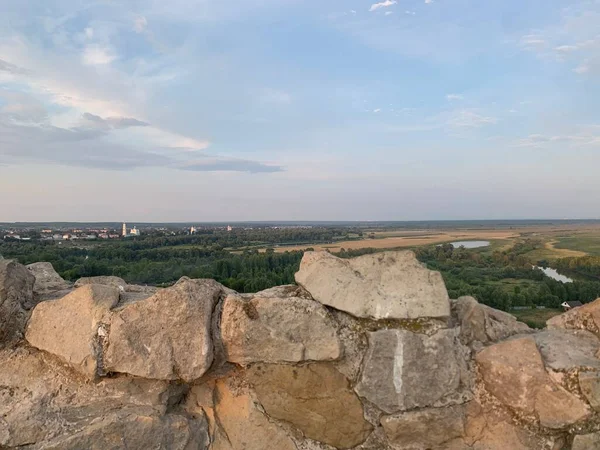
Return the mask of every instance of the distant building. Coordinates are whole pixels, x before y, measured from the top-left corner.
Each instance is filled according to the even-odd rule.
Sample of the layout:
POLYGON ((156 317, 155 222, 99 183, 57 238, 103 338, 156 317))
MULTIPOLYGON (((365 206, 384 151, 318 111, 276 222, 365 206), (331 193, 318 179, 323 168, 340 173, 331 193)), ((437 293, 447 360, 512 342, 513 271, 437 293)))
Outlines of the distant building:
POLYGON ((190 233, 191 235, 196 234, 197 231, 195 227, 192 226, 190 229, 190 233))
POLYGON ((231 226, 227 226, 227 231, 230 232, 231 232, 233 228, 231 226))
POLYGON ((65 234, 62 236, 63 240, 68 240, 72 237, 68 234, 65 234))
POLYGON ((125 237, 128 235, 127 231, 127 227, 126 223, 123 223, 122 228, 122 236, 125 237))
POLYGON ((130 233, 131 236, 140 236, 140 230, 139 230, 134 226, 130 233))
POLYGON ((582 303, 578 301, 566 301, 561 304, 561 305, 565 311, 567 311, 577 307, 582 306, 582 303))

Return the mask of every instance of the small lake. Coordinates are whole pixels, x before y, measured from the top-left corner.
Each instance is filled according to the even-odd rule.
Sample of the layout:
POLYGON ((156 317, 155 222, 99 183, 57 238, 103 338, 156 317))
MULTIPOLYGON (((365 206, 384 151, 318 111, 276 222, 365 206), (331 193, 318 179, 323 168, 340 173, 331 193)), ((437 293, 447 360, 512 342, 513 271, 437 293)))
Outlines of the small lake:
POLYGON ((546 268, 541 267, 537 266, 533 267, 541 270, 544 274, 553 279, 560 282, 565 283, 572 283, 574 280, 566 276, 560 274, 554 269, 548 267, 546 268))
POLYGON ((462 241, 452 242, 451 245, 455 248, 463 247, 467 249, 472 249, 486 247, 490 245, 490 241, 475 240, 471 240, 473 241, 462 241))

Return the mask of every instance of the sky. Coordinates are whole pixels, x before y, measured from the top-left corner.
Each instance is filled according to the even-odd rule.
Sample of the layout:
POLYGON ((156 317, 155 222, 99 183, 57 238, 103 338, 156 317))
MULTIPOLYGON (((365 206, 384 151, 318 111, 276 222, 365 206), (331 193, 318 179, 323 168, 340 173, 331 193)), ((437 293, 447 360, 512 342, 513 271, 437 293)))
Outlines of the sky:
POLYGON ((0 2, 0 221, 108 221, 391 220, 563 218, 600 218, 600 1, 516 0, 493 1, 453 0, 247 0, 5 0, 0 2))

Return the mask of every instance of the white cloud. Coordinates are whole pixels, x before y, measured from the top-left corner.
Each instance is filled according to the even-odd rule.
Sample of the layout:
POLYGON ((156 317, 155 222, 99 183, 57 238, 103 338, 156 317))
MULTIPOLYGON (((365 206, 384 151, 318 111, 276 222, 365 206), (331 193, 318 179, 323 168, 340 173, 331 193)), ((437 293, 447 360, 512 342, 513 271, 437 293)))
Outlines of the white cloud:
POLYGON ((142 16, 135 18, 133 28, 135 32, 139 34, 144 32, 147 26, 147 21, 146 17, 142 16))
POLYGON ((388 16, 393 14, 393 12, 389 11, 388 11, 384 13, 386 14, 384 15, 388 16))
POLYGON ((416 12, 415 11, 406 10, 405 13, 405 14, 410 15, 414 15, 412 16, 416 15, 416 12))
POLYGON ((378 108, 374 110, 373 109, 373 113, 378 113, 382 111, 380 110, 382 109, 378 108))
POLYGON ((378 10, 376 9, 384 8, 397 4, 397 0, 385 0, 385 1, 378 3, 372 4, 369 10, 371 12, 378 10))
POLYGON ((97 66, 100 65, 108 65, 117 58, 111 50, 112 49, 95 46, 90 46, 85 48, 82 58, 84 64, 87 65, 97 66))
POLYGON ((93 28, 89 27, 88 27, 84 29, 84 32, 87 39, 92 39, 94 35, 94 31, 93 28))
POLYGON ((425 0, 425 4, 432 4, 434 1, 435 0, 425 0))
POLYGON ((449 94, 447 95, 446 96, 446 100, 451 101, 459 100, 463 100, 464 97, 462 95, 458 94, 449 94))
POLYGON ((350 12, 352 15, 356 15, 357 11, 355 10, 350 10, 350 12))
POLYGON ((447 125, 454 128, 477 128, 488 125, 492 125, 497 123, 497 119, 493 117, 482 115, 478 111, 470 109, 463 109, 461 110, 453 111, 448 120, 447 125))

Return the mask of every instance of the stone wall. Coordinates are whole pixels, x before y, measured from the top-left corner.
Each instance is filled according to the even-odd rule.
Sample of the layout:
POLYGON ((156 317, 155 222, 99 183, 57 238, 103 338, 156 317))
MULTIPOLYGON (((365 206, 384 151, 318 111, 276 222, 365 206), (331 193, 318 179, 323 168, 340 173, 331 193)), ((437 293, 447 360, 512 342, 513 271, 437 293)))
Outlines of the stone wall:
POLYGON ((600 327, 600 300, 552 320, 549 329, 535 332, 505 313, 481 305, 469 297, 450 300, 440 274, 422 267, 411 252, 387 252, 343 260, 324 252, 306 252, 294 286, 278 287, 254 294, 238 294, 211 280, 183 279, 167 290, 133 286, 116 277, 83 278, 72 286, 62 280, 48 264, 31 265, 29 270, 13 262, 0 261, 0 449, 217 449, 221 450, 442 449, 504 450, 535 449, 600 449, 600 327))

